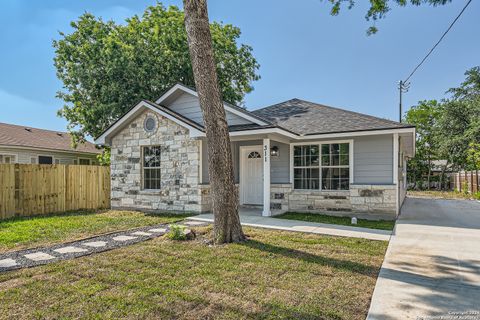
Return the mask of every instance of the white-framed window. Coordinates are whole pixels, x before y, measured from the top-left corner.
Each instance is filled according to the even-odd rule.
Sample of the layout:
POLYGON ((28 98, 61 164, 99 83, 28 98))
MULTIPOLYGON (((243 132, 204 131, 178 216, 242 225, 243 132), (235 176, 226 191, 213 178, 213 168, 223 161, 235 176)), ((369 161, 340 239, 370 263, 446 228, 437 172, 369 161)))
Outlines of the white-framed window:
POLYGON ((9 154, 0 154, 0 164, 8 164, 15 163, 16 157, 15 155, 9 154))
POLYGON ((351 171, 351 142, 333 142, 331 143, 322 143, 295 145, 293 147, 293 179, 294 189, 319 190, 349 190, 351 171))
POLYGON ((143 184, 143 189, 156 190, 161 189, 161 171, 160 167, 161 161, 161 146, 143 146, 142 149, 142 158, 143 184))

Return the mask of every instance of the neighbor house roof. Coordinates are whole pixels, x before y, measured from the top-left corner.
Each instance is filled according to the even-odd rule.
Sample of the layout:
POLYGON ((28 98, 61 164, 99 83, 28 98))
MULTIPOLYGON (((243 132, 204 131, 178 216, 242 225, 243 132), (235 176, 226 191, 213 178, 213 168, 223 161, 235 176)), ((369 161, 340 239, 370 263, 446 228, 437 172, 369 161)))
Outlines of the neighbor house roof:
POLYGON ((101 152, 93 143, 87 142, 82 144, 78 144, 77 148, 73 148, 71 137, 68 133, 64 132, 41 129, 17 125, 2 123, 0 123, 0 146, 7 146, 31 148, 36 148, 83 153, 92 153, 96 154, 101 152))
POLYGON ((403 124, 393 121, 363 114, 297 99, 296 98, 267 107, 252 111, 252 113, 269 121, 279 127, 290 131, 300 135, 306 135, 347 132, 378 130, 389 129, 409 128, 413 126, 403 124))

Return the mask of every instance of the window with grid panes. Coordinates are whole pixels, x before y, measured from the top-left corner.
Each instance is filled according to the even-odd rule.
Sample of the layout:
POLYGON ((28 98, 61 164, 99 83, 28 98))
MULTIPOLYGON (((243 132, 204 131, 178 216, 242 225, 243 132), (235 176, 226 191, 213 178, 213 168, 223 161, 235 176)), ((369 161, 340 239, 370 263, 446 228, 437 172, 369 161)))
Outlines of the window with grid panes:
POLYGON ((349 143, 333 143, 331 144, 318 144, 294 146, 293 164, 294 174, 294 189, 349 190, 349 143))
POLYGON ((160 159, 160 155, 161 153, 160 146, 144 146, 143 149, 143 188, 146 189, 156 190, 161 189, 161 182, 160 159))

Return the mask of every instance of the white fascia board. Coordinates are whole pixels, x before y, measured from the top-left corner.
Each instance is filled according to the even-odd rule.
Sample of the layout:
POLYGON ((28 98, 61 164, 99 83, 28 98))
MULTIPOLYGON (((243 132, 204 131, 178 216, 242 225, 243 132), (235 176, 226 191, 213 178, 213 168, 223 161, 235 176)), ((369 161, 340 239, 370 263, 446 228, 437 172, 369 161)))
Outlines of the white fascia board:
MULTIPOLYGON (((195 91, 191 89, 180 84, 176 84, 170 89, 166 92, 158 99, 157 98, 156 103, 161 105, 164 100, 166 99, 177 90, 181 90, 194 96, 198 98, 198 93, 195 91)), ((247 120, 260 125, 266 125, 269 123, 267 123, 247 114, 229 106, 229 105, 223 103, 225 109, 234 114, 247 120)))
POLYGON ((199 137, 204 136, 203 132, 197 129, 171 115, 164 112, 152 106, 144 101, 141 101, 118 121, 98 138, 95 141, 96 144, 101 145, 105 145, 106 139, 111 133, 115 132, 118 128, 122 127, 125 122, 130 120, 130 118, 138 112, 142 108, 147 108, 176 123, 183 127, 189 129, 190 137, 199 137))
POLYGON ((407 128, 391 129, 381 130, 359 131, 352 132, 334 133, 329 134, 307 135, 302 136, 294 134, 288 131, 284 130, 280 128, 267 128, 265 129, 257 129, 231 132, 229 136, 241 136, 245 135, 266 134, 280 134, 289 138, 297 140, 314 140, 335 138, 354 137, 361 136, 378 135, 382 135, 398 133, 398 134, 405 133, 414 133, 416 128, 407 128))

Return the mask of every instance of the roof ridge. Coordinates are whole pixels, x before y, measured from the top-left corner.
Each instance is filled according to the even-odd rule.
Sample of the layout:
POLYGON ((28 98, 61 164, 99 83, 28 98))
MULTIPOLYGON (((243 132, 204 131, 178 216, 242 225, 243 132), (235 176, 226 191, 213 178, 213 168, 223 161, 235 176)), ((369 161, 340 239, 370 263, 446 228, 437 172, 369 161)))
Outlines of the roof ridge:
POLYGON ((393 120, 382 118, 368 114, 363 113, 349 110, 348 109, 344 109, 340 107, 336 107, 320 104, 315 102, 307 101, 309 100, 296 99, 298 100, 312 104, 316 106, 319 106, 336 110, 346 112, 353 114, 364 116, 381 120, 386 121, 393 122, 391 123, 402 125, 402 123, 393 120))
POLYGON ((359 112, 349 110, 339 107, 335 107, 318 103, 302 99, 297 98, 294 98, 268 106, 258 109, 254 110, 253 112, 264 110, 269 108, 278 106, 287 103, 291 101, 299 101, 307 103, 313 105, 313 107, 320 107, 327 108, 339 111, 371 118, 389 122, 393 124, 400 125, 404 125, 401 123, 393 120, 382 118, 375 116, 359 112))

